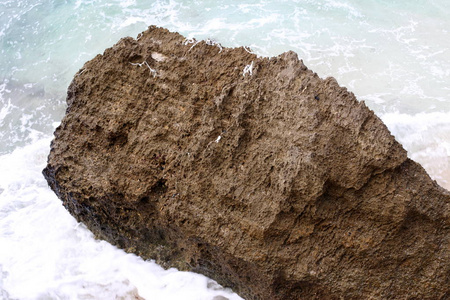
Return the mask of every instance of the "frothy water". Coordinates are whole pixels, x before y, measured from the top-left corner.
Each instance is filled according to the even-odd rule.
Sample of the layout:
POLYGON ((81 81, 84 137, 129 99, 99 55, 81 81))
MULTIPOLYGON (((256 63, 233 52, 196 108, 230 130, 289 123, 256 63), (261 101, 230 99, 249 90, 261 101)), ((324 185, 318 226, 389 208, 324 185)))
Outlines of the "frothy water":
POLYGON ((200 275, 172 270, 165 271, 153 263, 123 252, 103 241, 96 241, 90 232, 71 217, 48 187, 41 174, 46 161, 53 130, 64 115, 66 89, 73 76, 84 63, 125 36, 135 36, 152 24, 198 39, 210 38, 226 46, 249 45, 258 55, 271 56, 293 49, 305 63, 322 77, 333 76, 376 112, 408 151, 409 157, 421 163, 433 178, 448 189, 450 184, 450 2, 446 0, 414 1, 346 0, 248 1, 244 4, 233 1, 181 1, 177 0, 155 1, 128 0, 124 1, 90 0, 65 1, 53 0, 0 0, 0 299, 134 299, 138 296, 147 299, 211 299, 221 296, 231 299, 239 299, 237 295, 217 286, 214 282, 200 275))

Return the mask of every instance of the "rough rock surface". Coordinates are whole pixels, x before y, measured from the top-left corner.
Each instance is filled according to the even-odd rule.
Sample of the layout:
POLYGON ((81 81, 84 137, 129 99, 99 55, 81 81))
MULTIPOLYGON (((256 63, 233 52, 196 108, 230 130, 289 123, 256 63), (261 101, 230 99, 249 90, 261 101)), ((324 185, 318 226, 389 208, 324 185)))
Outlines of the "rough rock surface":
POLYGON ((98 237, 145 258, 152 258, 164 265, 206 274, 248 299, 445 299, 450 296, 449 213, 450 194, 431 180, 421 166, 407 158, 406 152, 375 114, 332 78, 322 79, 306 68, 292 51, 273 58, 259 58, 244 48, 224 48, 211 41, 198 42, 160 28, 151 27, 136 39, 126 38, 85 64, 75 76, 68 90, 66 115, 56 131, 44 175, 66 208, 80 221, 84 222, 98 237))

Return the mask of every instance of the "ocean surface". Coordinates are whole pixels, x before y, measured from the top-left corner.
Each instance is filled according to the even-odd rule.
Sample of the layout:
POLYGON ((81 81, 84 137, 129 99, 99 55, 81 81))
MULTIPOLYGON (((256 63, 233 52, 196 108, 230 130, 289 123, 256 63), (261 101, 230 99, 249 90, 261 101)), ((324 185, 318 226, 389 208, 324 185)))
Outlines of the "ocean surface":
POLYGON ((233 300, 242 298, 201 275, 173 270, 164 270, 154 263, 124 252, 103 241, 95 240, 88 230, 72 218, 49 188, 40 172, 45 165, 53 130, 64 116, 66 90, 72 78, 85 62, 126 36, 135 37, 150 25, 162 26, 187 36, 202 39, 210 38, 228 47, 247 45, 260 56, 274 56, 288 50, 296 51, 305 64, 324 78, 331 75, 373 109, 407 150, 409 157, 421 163, 433 179, 445 188, 450 189, 450 1, 446 0, 306 0, 216 1, 66 0, 0 0, 0 299, 137 299, 137 295, 145 299, 233 300))

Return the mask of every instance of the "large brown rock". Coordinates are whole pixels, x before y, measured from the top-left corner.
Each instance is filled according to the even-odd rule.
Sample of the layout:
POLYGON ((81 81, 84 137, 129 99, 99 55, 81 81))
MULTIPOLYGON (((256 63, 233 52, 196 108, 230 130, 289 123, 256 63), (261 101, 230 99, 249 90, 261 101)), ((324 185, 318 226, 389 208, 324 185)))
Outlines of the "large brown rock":
POLYGON ((449 193, 432 181, 421 166, 407 158, 406 152, 375 114, 332 78, 322 79, 306 68, 292 51, 273 58, 260 58, 243 48, 223 48, 210 40, 198 42, 160 28, 151 27, 136 39, 126 38, 85 64, 75 76, 68 90, 66 115, 56 131, 44 175, 66 208, 80 221, 84 222, 98 237, 145 258, 155 259, 163 265, 206 274, 248 299, 446 299, 449 295, 450 262, 449 247, 449 193))

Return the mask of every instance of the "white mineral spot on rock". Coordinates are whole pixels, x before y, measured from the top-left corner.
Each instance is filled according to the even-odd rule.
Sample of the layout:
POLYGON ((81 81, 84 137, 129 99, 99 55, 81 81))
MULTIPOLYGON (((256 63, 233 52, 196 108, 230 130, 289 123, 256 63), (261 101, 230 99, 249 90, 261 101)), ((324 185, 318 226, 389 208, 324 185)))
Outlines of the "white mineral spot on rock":
POLYGON ((166 60, 167 58, 166 56, 160 53, 156 52, 152 52, 151 57, 155 60, 159 62, 162 62, 166 60))

